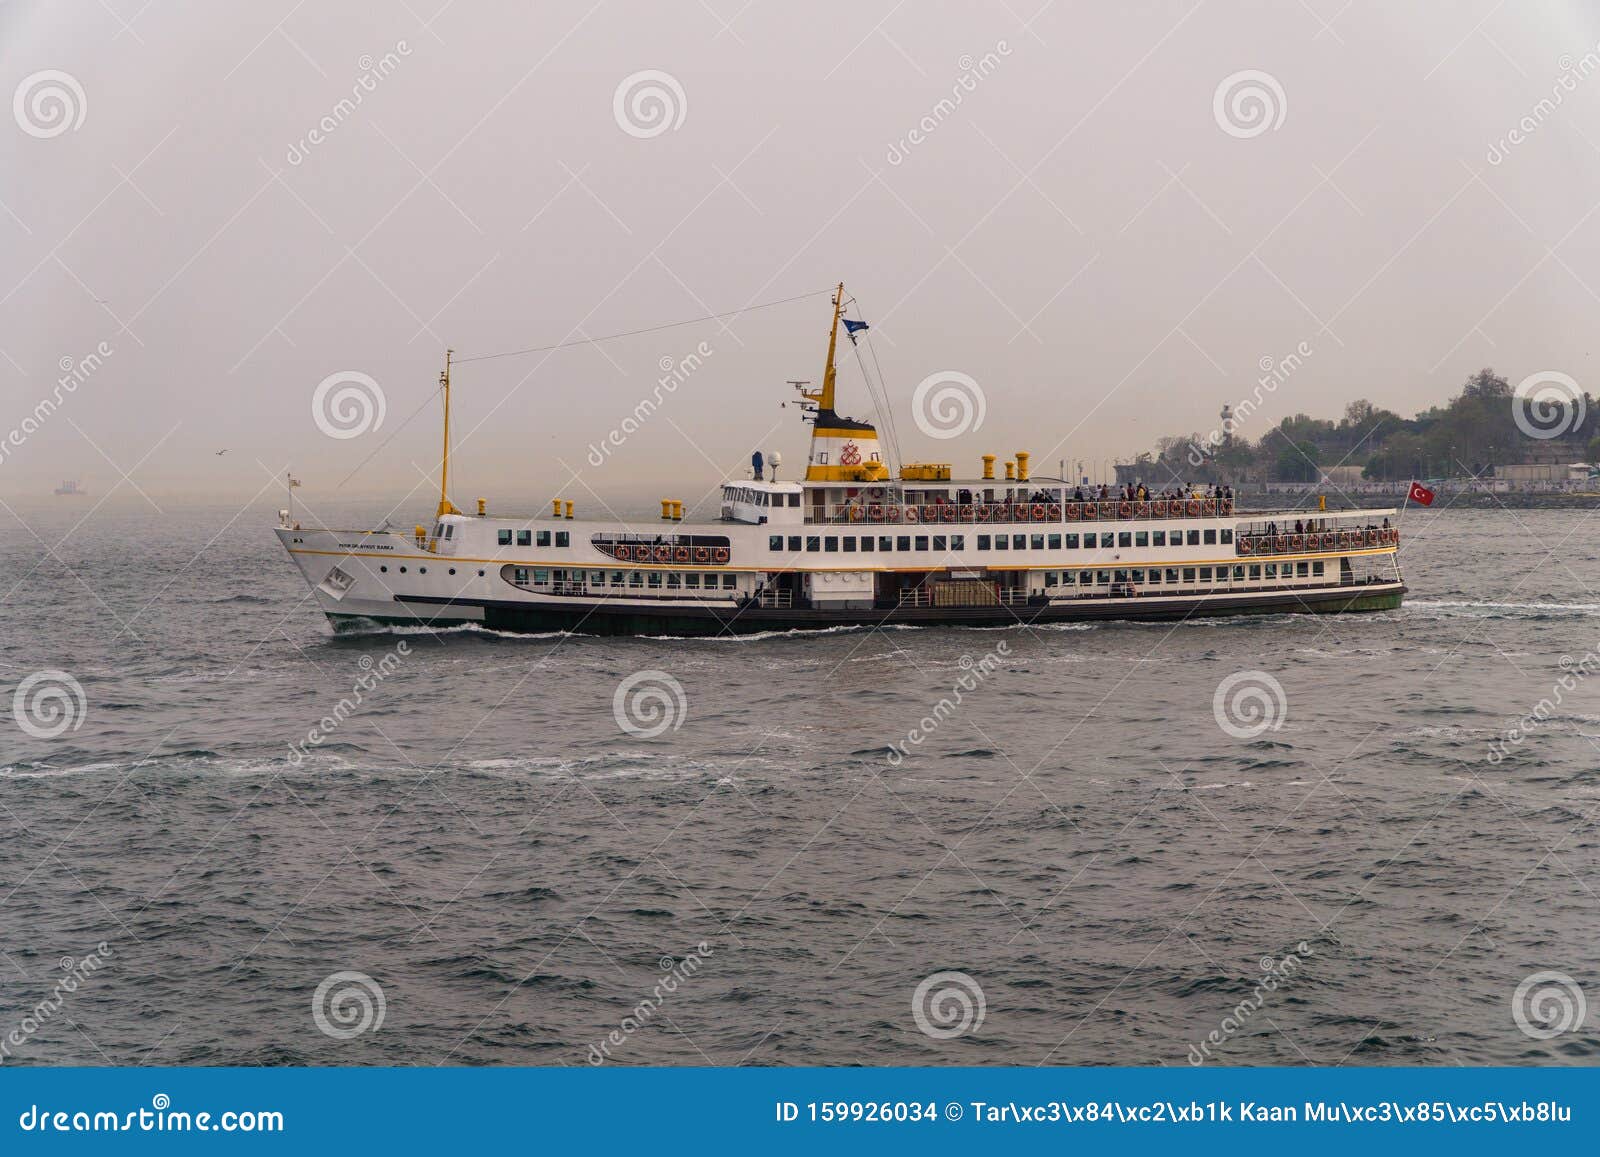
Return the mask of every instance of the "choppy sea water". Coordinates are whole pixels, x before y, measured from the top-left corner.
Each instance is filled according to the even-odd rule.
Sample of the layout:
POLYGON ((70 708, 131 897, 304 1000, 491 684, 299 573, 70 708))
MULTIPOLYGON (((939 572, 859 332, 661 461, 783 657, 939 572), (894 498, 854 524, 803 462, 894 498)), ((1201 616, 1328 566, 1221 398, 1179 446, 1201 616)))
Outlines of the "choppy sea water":
POLYGON ((1396 613, 991 630, 866 630, 721 640, 510 637, 470 629, 333 636, 271 534, 271 507, 96 511, 77 502, 18 507, 0 522, 3 707, 29 675, 65 671, 84 692, 62 734, 41 739, 0 715, 0 1039, 18 1029, 4 1064, 1034 1064, 1389 1064, 1596 1063, 1600 1012, 1577 1024, 1572 980, 1600 1008, 1599 802, 1600 663, 1600 521, 1565 511, 1409 511, 1404 522, 1410 601, 1396 613), (327 716, 336 724, 296 762, 289 751, 327 716))

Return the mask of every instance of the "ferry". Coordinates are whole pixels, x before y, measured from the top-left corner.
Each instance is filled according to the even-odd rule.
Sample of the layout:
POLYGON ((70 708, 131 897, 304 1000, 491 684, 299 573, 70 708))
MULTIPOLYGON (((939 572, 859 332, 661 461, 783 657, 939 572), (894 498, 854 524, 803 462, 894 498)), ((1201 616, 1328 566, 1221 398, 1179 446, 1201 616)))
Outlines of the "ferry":
POLYGON ((434 522, 410 530, 314 528, 282 509, 276 533, 335 630, 384 625, 478 625, 495 631, 690 636, 892 625, 997 627, 1093 620, 1171 620, 1239 614, 1372 612, 1397 608, 1405 594, 1394 509, 1241 512, 1230 498, 1196 493, 1139 498, 1084 496, 1065 479, 1034 476, 1028 452, 1015 452, 996 476, 996 455, 982 454, 976 477, 958 477, 949 463, 908 463, 891 472, 874 426, 836 411, 838 336, 846 301, 842 283, 833 299, 833 320, 820 390, 795 382, 811 442, 803 480, 780 481, 754 460, 749 477, 724 480, 716 521, 686 522, 681 500, 662 499, 660 521, 641 524, 577 518, 573 501, 558 499, 541 515, 501 514, 479 497, 475 514, 462 513, 448 498, 451 351, 440 374, 445 422, 439 501, 434 522))

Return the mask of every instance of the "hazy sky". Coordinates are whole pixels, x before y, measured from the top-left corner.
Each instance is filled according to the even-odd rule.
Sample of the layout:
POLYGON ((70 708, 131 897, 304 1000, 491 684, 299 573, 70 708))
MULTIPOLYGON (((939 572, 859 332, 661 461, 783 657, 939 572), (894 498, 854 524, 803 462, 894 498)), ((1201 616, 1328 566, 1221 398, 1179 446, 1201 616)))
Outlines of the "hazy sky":
MULTIPOLYGON (((0 7, 1 89, 14 97, 0 146, 0 443, 54 393, 61 366, 110 350, 57 408, 3 447, 0 497, 38 495, 70 476, 103 494, 126 472, 148 491, 248 496, 291 461, 308 497, 406 493, 436 466, 437 407, 400 426, 433 394, 446 344, 462 357, 632 330, 824 289, 844 279, 872 330, 906 455, 976 469, 979 453, 1031 449, 1038 465, 1133 454, 1164 434, 1213 428, 1220 404, 1250 395, 1263 360, 1312 351, 1243 432, 1251 437, 1292 411, 1334 416, 1361 395, 1407 413, 1445 398, 1485 363, 1512 379, 1556 369, 1597 390, 1589 340, 1600 311, 1600 9, 1581 3, 929 3, 442 3, 176 3, 165 0, 85 1, 0 7), (954 441, 926 437, 910 416, 916 384, 941 371, 970 375, 986 402, 982 428, 954 441), (318 383, 345 371, 367 375, 383 393, 383 424, 354 438, 328 437, 312 417, 318 383)), ((743 466, 756 445, 801 463, 806 440, 784 380, 820 377, 829 306, 821 296, 740 317, 566 351, 463 365, 456 374, 457 503, 477 495, 652 486, 686 495, 743 466), (598 468, 587 457, 654 389, 663 359, 680 360, 704 340, 712 353, 598 468)), ((840 409, 871 416, 852 363, 840 409)))

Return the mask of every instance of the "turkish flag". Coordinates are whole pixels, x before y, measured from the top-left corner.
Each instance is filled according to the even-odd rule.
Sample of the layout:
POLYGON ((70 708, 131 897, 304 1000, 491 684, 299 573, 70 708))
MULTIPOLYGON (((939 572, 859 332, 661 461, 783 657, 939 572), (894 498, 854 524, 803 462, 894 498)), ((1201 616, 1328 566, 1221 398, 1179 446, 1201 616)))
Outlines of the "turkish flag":
POLYGON ((1435 492, 1418 482, 1412 481, 1407 500, 1426 506, 1431 506, 1434 500, 1435 492))

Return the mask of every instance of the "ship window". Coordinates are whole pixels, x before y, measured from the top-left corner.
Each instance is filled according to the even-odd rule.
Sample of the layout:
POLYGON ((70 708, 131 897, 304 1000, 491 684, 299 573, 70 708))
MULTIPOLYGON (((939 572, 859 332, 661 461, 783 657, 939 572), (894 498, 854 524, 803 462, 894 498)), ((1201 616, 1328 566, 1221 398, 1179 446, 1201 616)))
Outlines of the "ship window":
MULTIPOLYGON (((722 588, 725 590, 732 590, 736 588, 737 575, 729 574, 722 575, 722 588)), ((708 576, 708 582, 712 580, 716 576, 708 576)))
POLYGON ((1245 567, 1241 565, 1236 565, 1233 569, 1232 579, 1236 582, 1243 581, 1245 577, 1245 567))
POLYGON ((880 455, 878 451, 871 451, 869 454, 869 461, 877 462, 881 460, 880 455))
POLYGON ((1135 534, 1135 545, 1139 547, 1144 547, 1149 545, 1149 536, 1147 531, 1140 531, 1135 534))
POLYGON ((888 552, 892 550, 892 538, 889 536, 878 536, 878 550, 881 552, 888 552))
POLYGON ((667 574, 666 579, 666 585, 667 589, 672 590, 680 589, 681 581, 681 576, 676 572, 667 574))
POLYGON ((1080 540, 1078 533, 1069 533, 1064 536, 1064 544, 1066 549, 1078 549, 1080 540))
POLYGON ((1207 529, 1203 532, 1204 536, 1204 543, 1210 545, 1216 544, 1217 540, 1217 531, 1214 529, 1207 529))
POLYGON ((1161 530, 1152 531, 1152 545, 1158 547, 1165 546, 1166 542, 1166 532, 1161 530))
POLYGON ((837 536, 826 536, 824 546, 828 552, 835 552, 839 549, 837 536))
POLYGON ((1166 568, 1166 582, 1169 584, 1175 584, 1179 582, 1179 570, 1176 568, 1166 568))
POLYGON ((556 532, 555 537, 555 545, 558 547, 568 547, 570 544, 570 537, 569 532, 556 532))
POLYGON ((453 538, 454 524, 446 524, 444 528, 444 536, 447 540, 453 538))
POLYGON ((1319 560, 1313 563, 1313 576, 1320 577, 1324 575, 1324 562, 1319 560))
POLYGON ((932 541, 932 549, 937 552, 942 552, 947 550, 947 536, 933 536, 932 541))
POLYGON ((388 569, 387 565, 381 565, 379 569, 381 573, 386 573, 388 569))
POLYGON ((1012 535, 1012 548, 1019 550, 1025 549, 1026 540, 1027 536, 1020 534, 1012 535))
POLYGON ((911 536, 896 536, 896 550, 903 552, 910 551, 911 547, 911 536))
POLYGON ((1249 568, 1249 578, 1254 581, 1259 581, 1261 578, 1261 566, 1258 564, 1252 564, 1249 568))
POLYGON ((769 537, 769 550, 776 551, 783 550, 784 536, 780 535, 773 535, 769 537))
POLYGON ((868 536, 861 536, 859 542, 859 547, 862 552, 872 552, 876 545, 874 536, 866 535, 868 536))
POLYGON ((994 539, 994 550, 1006 550, 1009 546, 1009 538, 1005 535, 996 535, 994 539))
POLYGON ((509 529, 499 529, 497 536, 498 545, 505 546, 512 544, 512 531, 509 529))
POLYGON ((427 568, 424 566, 419 567, 419 573, 423 574, 427 574, 427 568))
POLYGON ((1082 545, 1082 549, 1089 550, 1096 548, 1096 537, 1094 533, 1087 533, 1083 536, 1082 545))
POLYGON ((609 585, 613 587, 622 587, 625 583, 625 576, 623 571, 611 571, 610 576, 609 585))
POLYGON ((857 539, 853 536, 845 536, 843 539, 843 550, 847 553, 855 552, 857 539))
POLYGON ((1113 546, 1116 538, 1112 532, 1102 532, 1100 535, 1100 540, 1099 544, 1101 548, 1109 548, 1113 546))
POLYGON ((1058 574, 1055 572, 1047 572, 1044 579, 1046 587, 1054 587, 1058 585, 1058 574))
POLYGON ((628 586, 631 588, 639 588, 643 586, 643 577, 642 572, 634 571, 629 573, 628 586))
POLYGON ((828 464, 828 453, 825 451, 818 453, 817 458, 818 463, 824 465, 828 464))
POLYGON ((1035 534, 1030 537, 1030 545, 1031 549, 1040 550, 1044 549, 1044 535, 1040 534, 1035 534))
POLYGON ((976 549, 982 551, 989 550, 991 543, 991 535, 981 534, 976 537, 976 549))
POLYGON ((551 532, 547 530, 542 530, 537 532, 536 545, 541 546, 547 546, 551 545, 551 532))
POLYGON ((1199 570, 1199 580, 1202 582, 1210 582, 1212 579, 1212 567, 1201 567, 1199 570))
POLYGON ((479 569, 477 573, 478 577, 485 577, 485 572, 483 569, 479 569))
POLYGON ((789 494, 788 499, 788 506, 793 507, 800 507, 800 494, 797 492, 789 494))
POLYGON ((684 576, 684 584, 687 589, 698 589, 700 585, 700 575, 697 573, 689 573, 684 576))
POLYGON ((525 568, 515 568, 513 574, 513 580, 515 584, 525 586, 528 582, 528 570, 525 568))
POLYGON ((1117 546, 1125 548, 1132 546, 1132 536, 1131 532, 1120 532, 1117 536, 1117 546))
POLYGON ((1296 577, 1307 577, 1309 573, 1309 567, 1307 562, 1302 561, 1296 564, 1296 577))
POLYGON ((791 552, 799 552, 802 548, 801 540, 800 536, 788 536, 788 550, 791 552))
POLYGON ((1183 583, 1194 583, 1196 572, 1194 567, 1186 567, 1182 569, 1183 583))
POLYGON ((1234 540, 1234 531, 1230 529, 1225 529, 1220 532, 1220 542, 1223 544, 1232 544, 1234 540))
POLYGON ((1052 550, 1057 550, 1061 549, 1062 543, 1062 536, 1059 534, 1050 534, 1048 541, 1048 548, 1052 550))
POLYGON ((1116 570, 1114 576, 1114 581, 1120 585, 1126 585, 1129 580, 1129 572, 1126 570, 1116 570))
POLYGON ((521 530, 517 532, 517 545, 522 546, 528 546, 532 545, 532 536, 531 531, 525 530, 521 530))
POLYGON ((1092 583, 1093 579, 1093 573, 1088 570, 1083 570, 1078 572, 1077 581, 1082 585, 1087 585, 1092 583))
POLYGON ((805 540, 805 550, 808 552, 818 552, 821 548, 821 538, 818 536, 807 536, 805 540))
POLYGON ((1132 582, 1136 584, 1143 584, 1145 581, 1145 571, 1142 569, 1134 569, 1132 572, 1132 582))
POLYGON ((1148 581, 1152 584, 1161 584, 1162 572, 1159 568, 1151 568, 1148 573, 1148 581))
POLYGON ((399 570, 401 574, 407 573, 407 568, 404 566, 400 566, 399 570))
POLYGON ((1200 545, 1199 530, 1189 530, 1187 533, 1187 545, 1200 545))
POLYGON ((958 551, 965 549, 965 535, 953 535, 950 540, 951 542, 951 549, 958 551))
POLYGON ((928 536, 919 536, 915 536, 915 549, 919 551, 925 551, 929 549, 929 540, 928 536))
POLYGON ((550 574, 549 570, 537 569, 533 571, 533 581, 535 585, 545 586, 550 584, 550 574))

